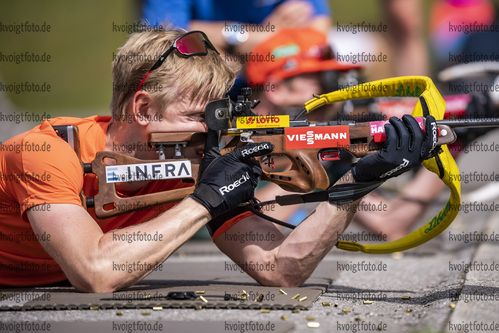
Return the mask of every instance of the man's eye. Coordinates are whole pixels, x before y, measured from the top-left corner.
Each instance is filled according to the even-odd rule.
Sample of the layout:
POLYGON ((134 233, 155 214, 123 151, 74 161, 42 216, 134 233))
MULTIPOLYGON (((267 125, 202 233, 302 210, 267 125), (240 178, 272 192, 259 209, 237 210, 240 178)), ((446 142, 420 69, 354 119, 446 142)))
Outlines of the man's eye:
POLYGON ((202 113, 195 114, 194 113, 193 118, 199 121, 205 121, 205 114, 204 112, 202 113))

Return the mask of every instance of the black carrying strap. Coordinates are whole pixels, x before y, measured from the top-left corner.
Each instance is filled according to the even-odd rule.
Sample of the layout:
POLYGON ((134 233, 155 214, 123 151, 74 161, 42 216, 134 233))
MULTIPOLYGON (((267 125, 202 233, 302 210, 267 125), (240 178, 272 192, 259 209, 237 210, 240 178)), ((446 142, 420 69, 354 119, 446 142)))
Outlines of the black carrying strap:
POLYGON ((276 203, 282 206, 327 201, 334 204, 341 205, 351 203, 363 197, 384 183, 384 180, 375 180, 377 181, 365 182, 346 183, 332 186, 326 190, 305 194, 295 194, 279 196, 274 200, 253 204, 247 204, 250 211, 257 215, 270 221, 289 228, 294 229, 295 226, 285 222, 276 219, 266 215, 261 212, 261 207, 276 203))
POLYGON ((331 203, 340 205, 350 203, 359 199, 378 187, 385 181, 379 179, 378 181, 366 182, 346 183, 333 186, 325 190, 301 195, 297 194, 280 196, 276 196, 275 202, 282 206, 306 203, 314 202, 327 201, 331 203))

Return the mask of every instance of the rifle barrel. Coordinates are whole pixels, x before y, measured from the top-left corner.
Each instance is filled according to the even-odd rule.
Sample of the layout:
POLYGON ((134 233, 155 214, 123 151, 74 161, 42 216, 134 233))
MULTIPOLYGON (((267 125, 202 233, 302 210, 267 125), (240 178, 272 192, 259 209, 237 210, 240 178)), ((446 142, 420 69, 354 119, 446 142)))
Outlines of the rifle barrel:
POLYGON ((437 125, 446 125, 452 128, 471 127, 499 127, 499 118, 493 118, 471 119, 473 118, 467 119, 451 119, 437 120, 437 125))

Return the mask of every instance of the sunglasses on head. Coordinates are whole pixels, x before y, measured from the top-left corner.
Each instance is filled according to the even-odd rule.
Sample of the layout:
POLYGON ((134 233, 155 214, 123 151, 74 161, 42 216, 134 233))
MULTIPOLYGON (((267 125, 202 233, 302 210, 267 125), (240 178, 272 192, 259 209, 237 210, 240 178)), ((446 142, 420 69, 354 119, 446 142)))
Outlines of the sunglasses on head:
POLYGON ((160 67, 171 52, 176 49, 179 53, 185 56, 200 55, 208 55, 208 48, 213 49, 218 55, 219 53, 210 41, 205 33, 201 31, 191 31, 177 38, 172 45, 159 59, 151 68, 144 77, 136 90, 136 92, 140 90, 150 73, 160 67))

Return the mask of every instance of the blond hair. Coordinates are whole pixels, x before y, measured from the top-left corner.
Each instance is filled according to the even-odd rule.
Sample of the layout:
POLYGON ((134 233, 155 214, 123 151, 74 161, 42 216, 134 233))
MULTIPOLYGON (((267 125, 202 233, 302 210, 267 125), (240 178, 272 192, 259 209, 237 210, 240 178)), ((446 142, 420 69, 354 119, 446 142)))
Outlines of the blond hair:
MULTIPOLYGON (((212 49, 208 49, 208 55, 183 56, 176 49, 171 52, 160 67, 150 73, 141 89, 151 94, 163 111, 172 101, 190 98, 194 103, 205 102, 223 97, 233 85, 235 80, 235 69, 231 67, 212 49)), ((149 70, 165 51, 172 46, 176 39, 187 32, 183 30, 172 30, 162 31, 152 30, 132 34, 124 46, 120 49, 112 63, 113 83, 113 92, 110 107, 114 119, 122 119, 127 116, 126 111, 132 99, 139 84, 149 70)))

